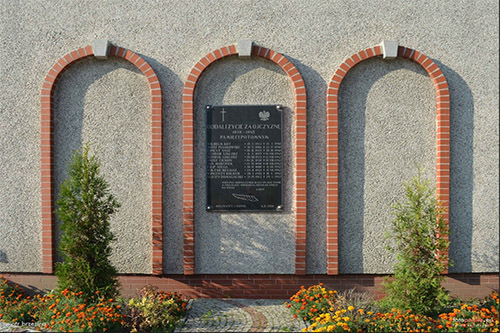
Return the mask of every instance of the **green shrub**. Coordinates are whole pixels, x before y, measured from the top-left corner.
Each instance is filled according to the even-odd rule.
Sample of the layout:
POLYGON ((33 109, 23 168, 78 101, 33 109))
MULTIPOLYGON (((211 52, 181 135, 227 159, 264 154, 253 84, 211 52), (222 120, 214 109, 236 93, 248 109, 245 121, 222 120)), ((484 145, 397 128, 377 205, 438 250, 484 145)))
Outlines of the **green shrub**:
POLYGON ((418 175, 409 182, 404 184, 406 200, 395 204, 393 208, 392 232, 390 235, 395 242, 395 246, 388 249, 397 253, 397 261, 394 266, 394 279, 388 280, 384 286, 387 297, 379 304, 383 307, 395 307, 401 309, 409 309, 416 313, 427 314, 440 307, 445 305, 448 299, 447 291, 440 285, 444 278, 440 273, 446 268, 442 261, 447 258, 442 254, 447 251, 449 243, 444 237, 448 235, 448 227, 440 216, 445 210, 439 205, 429 181, 421 179, 421 170, 419 170, 418 175))
POLYGON ((82 149, 75 152, 69 171, 69 178, 63 183, 57 204, 58 208, 56 212, 62 223, 61 227, 62 235, 59 250, 64 256, 64 261, 56 265, 56 272, 59 290, 67 289, 73 292, 83 292, 83 296, 89 297, 98 291, 105 297, 116 297, 118 290, 118 283, 116 279, 116 270, 111 264, 109 259, 111 252, 110 244, 114 237, 110 230, 109 221, 110 217, 120 206, 108 189, 108 184, 100 174, 100 164, 96 157, 89 154, 90 146, 85 144, 82 149))
POLYGON ((177 293, 166 293, 162 291, 158 291, 157 287, 147 286, 140 291, 142 295, 138 298, 134 298, 130 299, 129 303, 132 331, 149 332, 172 332, 181 318, 185 315, 187 303, 177 293))

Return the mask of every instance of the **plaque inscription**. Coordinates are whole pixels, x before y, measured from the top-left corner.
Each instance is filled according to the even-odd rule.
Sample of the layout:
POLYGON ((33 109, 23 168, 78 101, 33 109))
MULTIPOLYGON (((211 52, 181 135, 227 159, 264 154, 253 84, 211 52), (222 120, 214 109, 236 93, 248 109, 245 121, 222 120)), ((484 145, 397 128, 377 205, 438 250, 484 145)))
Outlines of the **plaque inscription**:
POLYGON ((278 105, 236 105, 234 106, 207 106, 206 144, 207 154, 206 164, 207 176, 207 211, 283 211, 282 195, 282 108, 278 105))

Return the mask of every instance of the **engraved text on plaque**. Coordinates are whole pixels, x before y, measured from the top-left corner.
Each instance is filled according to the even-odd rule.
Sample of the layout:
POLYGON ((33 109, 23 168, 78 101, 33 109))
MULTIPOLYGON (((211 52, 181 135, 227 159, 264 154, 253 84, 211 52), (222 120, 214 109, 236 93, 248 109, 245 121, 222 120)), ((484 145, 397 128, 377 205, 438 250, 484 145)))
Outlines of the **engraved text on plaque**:
POLYGON ((244 105, 234 106, 207 106, 207 123, 206 127, 207 139, 207 160, 206 164, 207 172, 207 211, 279 211, 283 210, 282 197, 282 108, 278 105, 266 105, 260 106, 244 105))

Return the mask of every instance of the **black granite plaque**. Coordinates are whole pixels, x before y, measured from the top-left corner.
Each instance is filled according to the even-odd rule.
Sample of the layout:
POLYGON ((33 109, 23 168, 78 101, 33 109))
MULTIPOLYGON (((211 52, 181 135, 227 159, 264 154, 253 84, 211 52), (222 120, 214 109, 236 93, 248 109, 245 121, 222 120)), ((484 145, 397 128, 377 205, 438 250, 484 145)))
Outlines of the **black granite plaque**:
POLYGON ((278 105, 238 105, 234 106, 206 106, 207 122, 206 128, 207 138, 206 144, 207 154, 207 211, 283 211, 282 194, 282 108, 278 105))

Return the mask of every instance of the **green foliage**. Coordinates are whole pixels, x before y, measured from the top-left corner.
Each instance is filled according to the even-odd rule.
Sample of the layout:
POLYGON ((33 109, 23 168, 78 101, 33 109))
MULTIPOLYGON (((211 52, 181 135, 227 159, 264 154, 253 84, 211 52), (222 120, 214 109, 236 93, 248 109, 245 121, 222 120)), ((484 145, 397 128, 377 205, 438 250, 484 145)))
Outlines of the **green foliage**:
POLYGON ((382 308, 392 307, 411 310, 416 313, 429 314, 435 309, 445 305, 448 299, 447 291, 440 285, 444 278, 440 273, 446 268, 442 261, 448 258, 443 254, 447 251, 449 243, 445 237, 448 235, 448 228, 441 215, 444 211, 438 202, 428 180, 422 180, 420 169, 418 175, 409 182, 404 184, 406 200, 395 204, 393 208, 392 232, 390 236, 395 241, 395 245, 387 249, 397 253, 397 261, 394 267, 394 279, 388 280, 384 286, 385 291, 388 295, 380 304, 382 308))
POLYGON ((64 256, 64 261, 56 266, 56 274, 58 278, 58 286, 60 290, 67 289, 74 292, 83 292, 84 297, 89 297, 98 291, 105 297, 116 297, 118 290, 118 283, 116 279, 116 270, 111 264, 109 259, 111 252, 110 244, 114 237, 110 230, 109 218, 120 206, 108 189, 108 184, 100 174, 100 164, 95 155, 89 154, 90 146, 85 144, 82 149, 75 152, 70 166, 69 177, 63 184, 57 204, 58 208, 56 212, 61 222, 62 236, 59 249, 64 256))
POLYGON ((177 324, 186 312, 187 303, 177 293, 166 293, 162 291, 158 291, 156 287, 148 286, 141 290, 141 297, 130 299, 128 305, 131 311, 130 315, 132 324, 132 331, 149 332, 173 332, 177 324))

